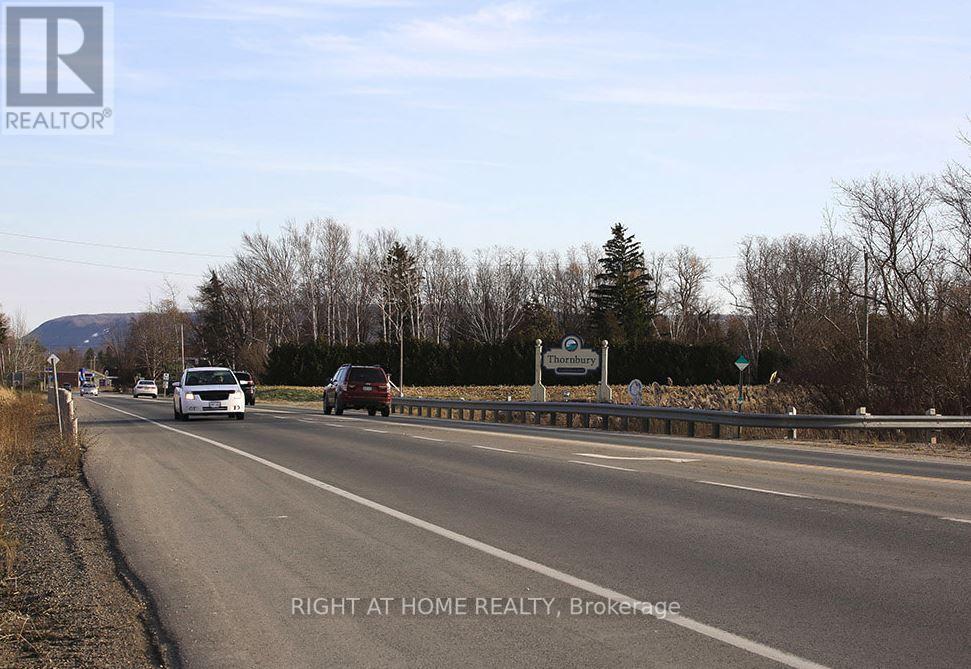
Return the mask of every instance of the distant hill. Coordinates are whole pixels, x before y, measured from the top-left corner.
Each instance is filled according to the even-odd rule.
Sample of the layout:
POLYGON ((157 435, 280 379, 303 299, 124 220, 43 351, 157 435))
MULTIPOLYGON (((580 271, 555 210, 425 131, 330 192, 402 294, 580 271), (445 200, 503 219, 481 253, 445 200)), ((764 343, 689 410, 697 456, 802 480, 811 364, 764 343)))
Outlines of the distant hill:
POLYGON ((130 325, 130 321, 138 313, 108 313, 104 314, 84 314, 65 316, 46 321, 29 334, 35 338, 47 349, 64 349, 72 347, 83 351, 89 347, 97 349, 109 343, 122 341, 126 336, 130 325))

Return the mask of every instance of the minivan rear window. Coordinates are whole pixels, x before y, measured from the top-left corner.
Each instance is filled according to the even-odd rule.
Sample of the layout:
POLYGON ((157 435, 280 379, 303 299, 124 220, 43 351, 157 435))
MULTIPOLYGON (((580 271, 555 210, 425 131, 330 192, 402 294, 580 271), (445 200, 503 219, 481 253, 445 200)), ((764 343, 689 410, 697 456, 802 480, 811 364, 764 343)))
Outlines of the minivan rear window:
POLYGON ((383 369, 368 367, 355 367, 351 368, 348 380, 354 382, 377 383, 386 383, 386 377, 383 369))

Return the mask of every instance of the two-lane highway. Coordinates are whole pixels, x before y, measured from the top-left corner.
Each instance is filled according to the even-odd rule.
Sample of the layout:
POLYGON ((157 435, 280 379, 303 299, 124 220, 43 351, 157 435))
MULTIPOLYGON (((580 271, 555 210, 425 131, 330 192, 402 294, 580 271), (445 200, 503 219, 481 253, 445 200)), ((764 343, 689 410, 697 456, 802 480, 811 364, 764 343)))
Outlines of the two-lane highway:
POLYGON ((971 466, 934 460, 884 457, 731 444, 426 421, 350 414, 337 418, 306 410, 260 407, 243 422, 216 420, 175 423, 168 403, 106 396, 80 403, 82 422, 101 436, 85 460, 86 473, 111 515, 121 549, 157 605, 162 622, 187 666, 662 666, 968 666, 971 600, 971 466), (390 598, 390 615, 328 610, 306 613, 294 601, 390 598), (425 596, 453 608, 463 601, 541 602, 498 612, 442 610, 428 616, 406 604, 425 596), (604 599, 680 607, 680 615, 597 614, 604 599))

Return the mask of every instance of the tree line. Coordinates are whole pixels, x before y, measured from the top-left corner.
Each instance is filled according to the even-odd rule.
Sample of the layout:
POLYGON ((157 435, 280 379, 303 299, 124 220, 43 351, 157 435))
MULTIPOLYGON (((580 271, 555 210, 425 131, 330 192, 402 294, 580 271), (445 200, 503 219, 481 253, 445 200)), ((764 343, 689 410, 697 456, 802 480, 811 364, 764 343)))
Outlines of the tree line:
MULTIPOLYGON (((366 347, 406 342, 417 351, 488 347, 512 353, 539 338, 553 343, 569 331, 592 343, 608 338, 616 351, 666 342, 665 356, 677 358, 679 348, 718 347, 729 357, 743 351, 753 362, 754 379, 766 379, 772 371, 783 381, 813 386, 829 411, 848 412, 862 405, 873 411, 967 413, 971 396, 971 170, 954 163, 937 175, 882 175, 836 183, 836 196, 818 234, 745 237, 738 245, 736 266, 726 276, 713 277, 709 261, 689 247, 647 253, 624 225, 614 224, 602 245, 585 244, 562 250, 529 251, 503 245, 468 252, 388 228, 365 233, 328 218, 286 224, 279 234, 244 234, 231 262, 212 268, 184 311, 174 294, 152 305, 133 322, 127 341, 117 342, 102 354, 118 368, 149 376, 180 367, 177 327, 184 328, 189 358, 231 365, 285 381, 299 377, 297 358, 336 361, 366 347)), ((0 364, 9 371, 11 360, 38 356, 8 334, 0 364)), ((713 376, 699 368, 671 380, 677 384, 713 376)), ((507 383, 520 379, 510 371, 507 383)))

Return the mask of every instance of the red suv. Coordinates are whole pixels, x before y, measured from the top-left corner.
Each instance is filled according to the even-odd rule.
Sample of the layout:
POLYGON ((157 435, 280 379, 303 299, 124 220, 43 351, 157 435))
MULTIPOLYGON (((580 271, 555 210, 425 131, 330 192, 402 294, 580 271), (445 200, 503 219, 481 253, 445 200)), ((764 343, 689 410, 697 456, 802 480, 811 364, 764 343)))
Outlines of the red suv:
POLYGON ((389 417, 392 396, 388 376, 382 368, 377 366, 358 366, 349 364, 341 366, 325 388, 323 395, 323 412, 330 415, 332 411, 339 416, 346 409, 367 409, 369 415, 373 416, 380 410, 382 416, 389 417))

